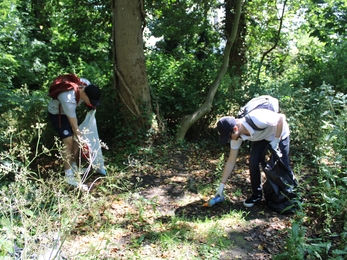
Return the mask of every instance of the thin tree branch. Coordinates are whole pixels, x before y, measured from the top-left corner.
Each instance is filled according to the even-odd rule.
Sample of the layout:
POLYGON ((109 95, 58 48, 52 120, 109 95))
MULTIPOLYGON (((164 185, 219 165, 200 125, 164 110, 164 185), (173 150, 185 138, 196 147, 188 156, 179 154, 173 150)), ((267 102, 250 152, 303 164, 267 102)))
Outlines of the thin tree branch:
POLYGON ((276 48, 280 40, 281 28, 282 30, 284 16, 287 0, 285 0, 283 4, 282 14, 281 15, 279 28, 277 32, 276 42, 274 44, 271 48, 263 53, 259 66, 256 78, 257 80, 257 85, 259 85, 260 81, 259 76, 260 78, 260 74, 261 68, 263 64, 265 57, 272 51, 276 48))
POLYGON ((229 57, 231 49, 234 43, 236 38, 240 19, 242 10, 242 0, 237 0, 235 7, 235 17, 233 23, 232 30, 229 36, 224 50, 222 63, 218 73, 215 79, 212 83, 210 87, 205 101, 203 105, 191 114, 184 117, 180 120, 180 126, 176 134, 176 140, 183 140, 188 129, 195 123, 203 116, 208 113, 211 109, 214 98, 219 86, 222 79, 226 73, 228 67, 229 61, 229 57))

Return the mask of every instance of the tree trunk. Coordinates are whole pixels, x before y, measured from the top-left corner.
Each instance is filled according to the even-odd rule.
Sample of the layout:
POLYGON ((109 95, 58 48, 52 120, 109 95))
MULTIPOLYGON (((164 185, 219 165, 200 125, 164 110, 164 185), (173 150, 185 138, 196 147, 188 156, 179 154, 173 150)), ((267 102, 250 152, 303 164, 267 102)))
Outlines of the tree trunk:
POLYGON ((114 58, 114 63, 115 85, 120 99, 123 105, 123 111, 126 115, 126 119, 130 117, 130 114, 134 116, 134 121, 130 120, 130 124, 136 124, 138 128, 148 124, 148 119, 151 113, 151 101, 145 62, 143 38, 142 32, 143 32, 144 21, 143 0, 112 0, 113 16, 113 40, 114 48, 113 52, 114 58))
POLYGON ((180 126, 176 135, 176 140, 183 140, 186 133, 193 124, 197 122, 200 118, 207 114, 211 109, 215 94, 217 91, 221 81, 227 71, 229 62, 229 57, 231 49, 236 38, 240 19, 241 13, 242 0, 237 0, 235 10, 235 18, 233 22, 232 31, 228 37, 227 43, 223 55, 223 59, 221 67, 215 79, 211 85, 205 101, 203 105, 197 110, 193 113, 182 118, 180 122, 180 126))
MULTIPOLYGON (((244 66, 246 62, 246 50, 245 46, 246 28, 246 19, 245 14, 246 13, 242 12, 240 18, 236 38, 231 49, 229 57, 230 58, 228 68, 228 73, 231 77, 239 79, 235 82, 241 83, 244 69, 244 66)), ((233 22, 235 18, 236 13, 234 11, 238 0, 226 0, 226 21, 225 30, 228 37, 232 31, 233 22)), ((237 84, 232 84, 229 91, 232 93, 237 84)))

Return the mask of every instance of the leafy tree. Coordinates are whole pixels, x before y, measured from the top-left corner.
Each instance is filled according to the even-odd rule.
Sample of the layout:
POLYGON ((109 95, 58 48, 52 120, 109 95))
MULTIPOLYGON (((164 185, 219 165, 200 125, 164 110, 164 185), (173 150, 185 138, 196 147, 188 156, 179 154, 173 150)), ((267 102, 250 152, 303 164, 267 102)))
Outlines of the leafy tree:
POLYGON ((343 41, 347 33, 345 29, 347 25, 346 15, 347 11, 347 0, 311 0, 306 3, 305 19, 307 22, 303 24, 303 27, 310 31, 310 35, 318 38, 322 42, 324 42, 330 45, 336 43, 343 41))
POLYGON ((235 14, 236 12, 235 19, 233 22, 233 26, 228 38, 224 52, 223 61, 219 72, 214 81, 211 85, 204 104, 197 110, 193 113, 189 115, 184 117, 180 122, 180 127, 177 133, 176 138, 178 140, 182 140, 184 137, 190 126, 196 122, 203 116, 210 111, 215 94, 219 86, 221 81, 227 70, 229 62, 229 57, 232 46, 236 38, 240 19, 242 8, 241 4, 243 4, 241 0, 236 2, 235 14))
POLYGON ((219 37, 221 36, 211 29, 211 20, 215 14, 214 13, 219 4, 214 0, 206 0, 202 1, 191 0, 187 1, 154 1, 146 4, 147 11, 149 15, 148 28, 153 36, 160 40, 155 45, 155 49, 164 52, 165 54, 174 56, 178 60, 184 57, 182 55, 193 55, 200 60, 202 60, 208 56, 212 47, 216 48, 216 44, 219 44, 219 37))
MULTIPOLYGON (((21 63, 17 57, 20 53, 21 47, 25 46, 27 41, 26 36, 26 30, 23 26, 22 22, 19 18, 19 13, 16 9, 16 1, 2 1, 0 9, 0 54, 0 68, 1 66, 0 75, 0 82, 2 89, 12 87, 12 81, 13 77, 17 74, 17 71, 21 63)), ((0 95, 2 97, 4 95, 0 95)))
POLYGON ((107 70, 110 70, 112 57, 110 41, 111 35, 111 14, 110 7, 101 1, 81 4, 67 0, 57 2, 41 1, 19 1, 17 7, 20 19, 27 31, 28 40, 21 50, 17 57, 21 64, 18 68, 18 75, 13 80, 16 87, 26 84, 31 89, 38 89, 47 84, 58 74, 70 72, 79 74, 90 79, 94 82, 101 75, 107 74, 107 70), (106 10, 108 6, 108 13, 106 10))
POLYGON ((286 61, 288 57, 290 49, 289 33, 292 25, 292 17, 296 10, 296 1, 266 1, 261 0, 257 1, 250 1, 245 5, 247 33, 246 38, 246 45, 247 69, 244 76, 246 85, 244 86, 246 100, 257 94, 271 93, 271 89, 265 87, 267 83, 286 73, 286 61))
POLYGON ((301 11, 303 19, 293 37, 296 47, 297 54, 293 58, 291 64, 295 66, 302 73, 298 73, 295 81, 301 83, 298 85, 309 86, 313 89, 319 88, 323 82, 330 84, 336 88, 336 90, 346 93, 347 89, 345 71, 347 67, 346 60, 346 45, 343 39, 347 36, 345 31, 346 21, 344 17, 346 13, 346 1, 309 1, 301 11))
MULTIPOLYGON (((235 41, 231 48, 229 62, 229 77, 237 79, 237 84, 233 84, 231 87, 231 92, 235 90, 235 88, 240 86, 242 83, 242 79, 244 72, 245 66, 247 61, 246 54, 246 39, 247 31, 246 20, 246 16, 245 12, 242 12, 240 18, 237 34, 235 41)), ((235 19, 236 13, 233 11, 235 10, 237 1, 225 1, 225 33, 223 34, 224 38, 228 38, 228 36, 232 30, 233 23, 235 19)))
MULTIPOLYGON (((221 5, 216 1, 186 1, 182 2, 174 1, 169 1, 165 2, 152 2, 147 4, 148 14, 148 27, 152 33, 158 40, 155 45, 147 47, 147 66, 153 100, 153 105, 156 109, 157 118, 162 118, 163 125, 167 125, 169 130, 176 131, 177 124, 181 118, 203 104, 208 91, 208 87, 214 79, 216 68, 220 66, 221 53, 220 44, 222 39, 221 34, 222 32, 216 20, 216 11, 221 5)), ((193 125, 194 129, 190 132, 194 135, 195 129, 199 132, 213 121, 213 117, 203 117, 199 122, 200 125, 193 125)))

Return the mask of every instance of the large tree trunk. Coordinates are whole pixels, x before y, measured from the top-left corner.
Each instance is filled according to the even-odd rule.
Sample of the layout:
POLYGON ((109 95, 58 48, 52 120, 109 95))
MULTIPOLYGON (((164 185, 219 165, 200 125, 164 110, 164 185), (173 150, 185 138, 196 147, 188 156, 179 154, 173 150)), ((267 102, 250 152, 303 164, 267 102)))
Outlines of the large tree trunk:
POLYGON ((120 99, 123 105, 123 111, 129 120, 132 114, 136 120, 126 121, 134 126, 141 127, 148 124, 148 119, 151 113, 151 101, 145 62, 143 38, 142 32, 143 32, 144 21, 143 0, 112 0, 113 8, 113 27, 114 61, 115 85, 120 99))
POLYGON ((211 85, 205 101, 203 105, 197 110, 193 113, 184 117, 180 122, 180 126, 176 135, 176 140, 183 140, 187 131, 188 131, 190 127, 211 110, 212 105, 216 91, 217 91, 221 81, 227 71, 229 62, 229 57, 231 49, 236 38, 240 19, 241 13, 242 0, 237 0, 235 10, 235 18, 233 22, 232 30, 228 37, 227 43, 223 55, 223 59, 221 67, 215 79, 211 85))

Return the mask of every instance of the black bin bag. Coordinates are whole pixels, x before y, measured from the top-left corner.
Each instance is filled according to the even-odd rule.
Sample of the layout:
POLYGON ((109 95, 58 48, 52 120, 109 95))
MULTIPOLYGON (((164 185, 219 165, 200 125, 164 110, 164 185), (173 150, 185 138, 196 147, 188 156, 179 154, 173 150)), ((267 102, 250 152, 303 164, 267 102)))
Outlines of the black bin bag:
POLYGON ((263 185, 263 191, 267 206, 276 212, 283 214, 290 214, 294 213, 297 209, 299 198, 297 192, 296 193, 297 182, 294 177, 293 172, 284 165, 281 159, 273 149, 269 145, 263 153, 262 160, 261 164, 265 173, 266 177, 266 181, 263 185), (266 160, 269 150, 271 154, 270 158, 266 160))

